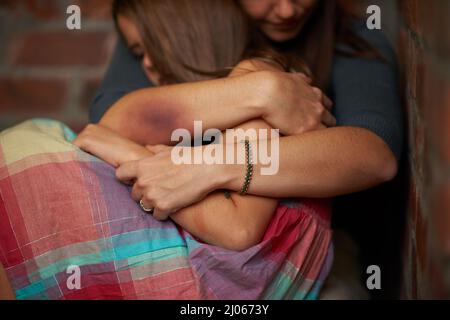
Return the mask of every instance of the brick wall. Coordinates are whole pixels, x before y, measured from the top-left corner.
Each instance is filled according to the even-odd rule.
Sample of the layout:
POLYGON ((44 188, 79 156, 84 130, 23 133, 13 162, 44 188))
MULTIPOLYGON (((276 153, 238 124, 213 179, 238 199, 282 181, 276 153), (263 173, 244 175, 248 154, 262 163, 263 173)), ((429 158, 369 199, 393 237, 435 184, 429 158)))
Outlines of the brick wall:
POLYGON ((403 296, 407 298, 450 298, 450 18, 450 1, 444 0, 400 0, 399 4, 400 16, 400 39, 399 46, 406 87, 405 93, 409 130, 410 185, 407 230, 404 251, 403 296))
POLYGON ((49 117, 66 122, 75 130, 79 130, 88 120, 88 106, 105 70, 115 41, 115 35, 110 17, 110 0, 1 0, 0 5, 0 43, 2 43, 0 51, 0 130, 31 117, 49 117), (68 30, 66 26, 66 8, 72 4, 80 5, 82 30, 68 30))

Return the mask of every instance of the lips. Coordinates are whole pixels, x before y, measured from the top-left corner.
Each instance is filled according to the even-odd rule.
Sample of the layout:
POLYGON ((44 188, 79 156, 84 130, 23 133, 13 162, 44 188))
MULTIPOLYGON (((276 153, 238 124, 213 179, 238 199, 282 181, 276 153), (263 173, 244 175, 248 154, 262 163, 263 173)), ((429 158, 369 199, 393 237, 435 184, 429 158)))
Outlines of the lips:
POLYGON ((283 31, 287 31, 291 30, 295 28, 299 25, 299 21, 297 20, 293 21, 276 24, 272 24, 272 25, 276 30, 283 31))

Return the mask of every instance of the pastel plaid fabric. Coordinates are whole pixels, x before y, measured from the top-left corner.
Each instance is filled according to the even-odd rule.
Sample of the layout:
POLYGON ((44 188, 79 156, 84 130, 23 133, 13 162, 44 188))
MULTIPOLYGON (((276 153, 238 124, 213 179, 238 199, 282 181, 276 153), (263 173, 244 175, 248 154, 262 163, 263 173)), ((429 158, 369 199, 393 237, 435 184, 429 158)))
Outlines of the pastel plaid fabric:
POLYGON ((171 221, 160 222, 143 212, 130 196, 130 188, 118 182, 113 167, 82 151, 71 143, 76 136, 68 127, 56 120, 34 119, 0 133, 0 258, 18 299, 315 299, 331 266, 333 254, 330 225, 330 202, 325 200, 302 199, 293 203, 280 204, 261 243, 243 252, 234 252, 200 242, 171 221), (69 266, 78 266, 81 274, 80 288, 72 289, 67 284, 72 273, 68 272, 69 266))

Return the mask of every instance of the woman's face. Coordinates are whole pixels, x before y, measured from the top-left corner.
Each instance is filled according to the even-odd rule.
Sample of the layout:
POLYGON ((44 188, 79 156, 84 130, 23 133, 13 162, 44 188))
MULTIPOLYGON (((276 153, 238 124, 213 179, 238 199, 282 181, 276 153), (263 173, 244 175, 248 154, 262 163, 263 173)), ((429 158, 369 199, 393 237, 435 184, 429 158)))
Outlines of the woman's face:
POLYGON ((118 15, 118 25, 123 36, 130 50, 141 62, 143 69, 150 81, 156 85, 160 85, 161 81, 159 73, 156 71, 151 59, 145 49, 144 43, 137 26, 131 19, 122 15, 118 15))
POLYGON ((319 0, 239 0, 242 8, 247 14, 256 24, 261 31, 270 39, 277 42, 285 42, 293 39, 299 34, 313 9, 319 0))

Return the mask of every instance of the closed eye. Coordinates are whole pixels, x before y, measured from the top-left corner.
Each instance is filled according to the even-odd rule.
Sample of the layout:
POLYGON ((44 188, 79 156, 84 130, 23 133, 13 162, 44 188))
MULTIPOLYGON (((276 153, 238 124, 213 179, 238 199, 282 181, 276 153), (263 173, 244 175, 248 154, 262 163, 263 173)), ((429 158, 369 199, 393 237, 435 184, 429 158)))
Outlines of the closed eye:
POLYGON ((136 44, 129 47, 129 48, 132 53, 138 60, 142 60, 145 54, 144 50, 142 48, 139 44, 136 44))

